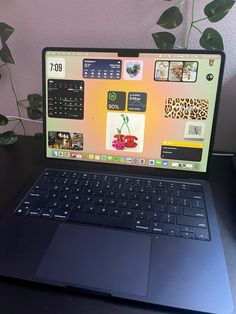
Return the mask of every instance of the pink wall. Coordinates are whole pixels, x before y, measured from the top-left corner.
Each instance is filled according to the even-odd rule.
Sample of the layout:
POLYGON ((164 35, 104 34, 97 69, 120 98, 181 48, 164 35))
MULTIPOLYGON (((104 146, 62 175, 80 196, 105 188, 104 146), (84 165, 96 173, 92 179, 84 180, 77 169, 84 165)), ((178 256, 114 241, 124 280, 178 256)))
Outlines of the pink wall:
MULTIPOLYGON (((151 33, 161 29, 155 24, 164 8, 170 6, 171 2, 162 0, 118 0, 114 1, 108 0, 72 0, 66 1, 62 0, 48 1, 26 0, 22 1, 8 0, 1 4, 0 21, 8 23, 15 28, 15 32, 9 40, 8 44, 12 52, 16 65, 11 66, 12 75, 16 90, 19 99, 24 99, 30 93, 34 92, 41 93, 41 50, 46 46, 70 46, 93 47, 112 47, 155 48, 151 33)), ((8 73, 4 69, 0 83, 0 113, 7 115, 16 115, 14 99, 8 79, 8 73)), ((236 39, 235 31, 236 21, 232 17, 236 12, 236 5, 228 17, 224 18, 224 24, 223 31, 228 32, 232 29, 231 36, 226 36, 226 52, 232 56, 236 54, 236 47, 232 43, 232 35, 236 39)), ((226 143, 224 139, 227 134, 224 118, 219 123, 217 134, 217 149, 236 150, 236 144, 232 140, 226 143)), ((235 82, 236 65, 232 57, 231 62, 226 69, 228 88, 231 90, 232 78, 235 82)), ((30 122, 26 124, 29 135, 42 130, 42 125, 30 122)), ((227 103, 220 115, 225 116, 225 112, 229 112, 235 97, 227 98, 227 103)), ((187 25, 183 24, 175 32, 176 36, 182 41, 187 25)), ((227 129, 232 129, 236 132, 232 115, 228 115, 227 129)), ((191 46, 196 47, 196 41, 193 34, 191 46)), ((198 3, 205 4, 210 1, 198 0, 198 3)), ((190 8, 186 0, 187 5, 186 10, 190 8)), ((16 131, 21 133, 21 128, 16 131)))

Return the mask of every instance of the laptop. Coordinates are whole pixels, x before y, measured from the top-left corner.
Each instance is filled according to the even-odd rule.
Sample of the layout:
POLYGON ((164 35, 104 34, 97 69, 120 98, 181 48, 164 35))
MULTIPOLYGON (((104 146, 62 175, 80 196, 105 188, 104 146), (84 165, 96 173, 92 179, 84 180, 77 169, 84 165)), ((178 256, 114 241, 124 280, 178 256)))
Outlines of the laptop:
POLYGON ((43 53, 44 141, 45 158, 48 165, 37 177, 17 204, 8 209, 0 221, 0 275, 7 276, 62 287, 71 288, 109 296, 175 308, 214 313, 231 313, 233 305, 223 249, 210 187, 206 177, 212 152, 217 108, 221 87, 224 62, 224 53, 215 51, 185 50, 167 51, 140 49, 92 49, 70 48, 44 48, 43 53))

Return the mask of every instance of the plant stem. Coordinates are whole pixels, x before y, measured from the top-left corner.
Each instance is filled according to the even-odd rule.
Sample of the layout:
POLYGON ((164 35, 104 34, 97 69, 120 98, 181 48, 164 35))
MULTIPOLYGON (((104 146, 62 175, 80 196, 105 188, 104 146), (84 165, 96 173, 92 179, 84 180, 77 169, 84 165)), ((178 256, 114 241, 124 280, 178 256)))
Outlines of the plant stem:
POLYGON ((199 28, 194 25, 191 25, 202 34, 203 33, 199 28))
POLYGON ((24 102, 28 102, 28 99, 23 99, 25 100, 18 100, 18 103, 24 102))
POLYGON ((18 121, 12 129, 13 132, 17 126, 18 126, 21 121, 18 121))
POLYGON ((189 40, 191 32, 193 26, 194 16, 194 0, 192 0, 192 18, 190 26, 188 32, 187 37, 186 46, 185 48, 187 49, 189 44, 189 40))
POLYGON ((185 1, 186 0, 181 0, 179 4, 175 6, 179 7, 178 8, 182 6, 183 6, 183 5, 185 1))
POLYGON ((192 24, 202 21, 208 19, 208 17, 204 17, 206 18, 202 18, 197 20, 192 21, 192 24))
POLYGON ((6 65, 6 63, 3 63, 0 67, 0 68, 6 65))
POLYGON ((20 123, 20 120, 32 122, 37 123, 41 123, 39 124, 43 123, 42 121, 34 120, 26 118, 14 116, 5 116, 9 119, 12 119, 9 121, 14 121, 18 120, 20 123))
MULTIPOLYGON (((21 114, 18 103, 18 99, 15 91, 14 84, 13 84, 11 72, 9 67, 7 63, 6 62, 6 66, 8 70, 9 74, 10 82, 11 86, 16 102, 18 114, 21 119, 21 114)), ((21 124, 23 131, 24 135, 26 135, 26 131, 23 123, 20 119, 19 122, 21 124)))
POLYGON ((131 134, 130 129, 127 122, 125 121, 126 126, 128 130, 129 136, 131 134))

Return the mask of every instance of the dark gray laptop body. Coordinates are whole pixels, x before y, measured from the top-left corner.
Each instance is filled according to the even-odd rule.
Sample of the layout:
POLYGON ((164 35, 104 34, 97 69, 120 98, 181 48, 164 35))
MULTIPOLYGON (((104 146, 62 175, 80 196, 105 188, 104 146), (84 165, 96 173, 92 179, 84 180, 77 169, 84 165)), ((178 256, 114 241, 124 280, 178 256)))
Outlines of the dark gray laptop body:
MULTIPOLYGON (((196 184, 201 183, 204 189, 205 203, 210 233, 210 239, 205 241, 196 239, 190 239, 163 234, 135 231, 89 224, 66 222, 54 219, 43 219, 13 214, 18 202, 15 202, 4 214, 0 220, 0 275, 63 287, 82 289, 100 294, 176 308, 214 313, 230 313, 232 309, 232 300, 222 244, 210 187, 205 173, 195 174, 191 171, 176 171, 172 169, 155 169, 151 167, 141 167, 86 161, 75 161, 49 160, 49 170, 55 164, 57 168, 61 165, 62 169, 70 169, 99 175, 104 173, 138 179, 165 180, 172 178, 172 182, 179 184, 191 183, 196 184)), ((48 51, 71 52, 75 53, 84 52, 117 52, 119 57, 134 59, 138 57, 139 53, 161 53, 154 50, 86 49, 46 48, 43 53, 43 82, 44 98, 46 93, 45 70, 45 56, 48 51)), ((224 55, 220 53, 214 53, 221 56, 221 64, 216 101, 218 103, 223 69, 224 55)), ((208 53, 201 51, 185 51, 181 54, 196 54, 203 55, 208 53)), ((212 152, 212 140, 214 133, 216 114, 214 113, 210 148, 212 152)), ((45 140, 47 135, 45 126, 45 140)))

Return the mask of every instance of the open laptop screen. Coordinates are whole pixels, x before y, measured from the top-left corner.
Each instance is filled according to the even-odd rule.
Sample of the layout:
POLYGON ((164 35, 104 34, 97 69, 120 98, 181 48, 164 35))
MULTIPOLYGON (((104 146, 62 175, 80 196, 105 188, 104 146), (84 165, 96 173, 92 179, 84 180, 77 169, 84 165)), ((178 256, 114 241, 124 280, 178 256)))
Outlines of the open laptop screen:
POLYGON ((143 51, 134 57, 122 56, 118 51, 84 51, 73 49, 46 49, 44 61, 45 71, 44 83, 46 110, 46 155, 50 158, 81 160, 114 164, 151 167, 202 172, 206 172, 219 79, 221 71, 222 55, 217 53, 190 52, 192 51, 167 53, 143 51))

